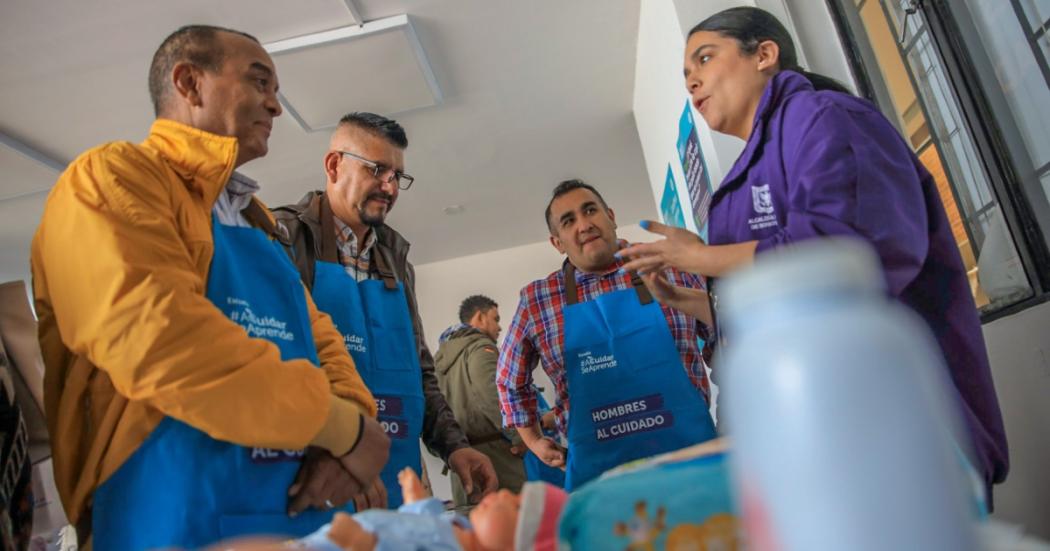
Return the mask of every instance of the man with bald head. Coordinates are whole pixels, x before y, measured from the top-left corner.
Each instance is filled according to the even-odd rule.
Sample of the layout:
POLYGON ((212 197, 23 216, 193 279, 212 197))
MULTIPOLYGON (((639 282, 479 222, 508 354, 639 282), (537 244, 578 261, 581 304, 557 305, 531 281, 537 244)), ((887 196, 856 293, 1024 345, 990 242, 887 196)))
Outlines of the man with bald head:
POLYGON ((84 548, 110 549, 199 548, 233 535, 270 533, 293 536, 311 533, 332 517, 328 509, 375 489, 390 443, 374 416, 376 407, 330 319, 317 310, 277 240, 276 223, 254 195, 259 186, 233 169, 266 154, 273 119, 281 114, 274 63, 254 37, 229 29, 196 25, 180 28, 161 43, 150 68, 149 89, 157 117, 144 143, 112 142, 87 151, 70 164, 51 191, 32 246, 31 259, 40 342, 45 364, 45 404, 53 451, 56 482, 67 514, 84 548))
MULTIPOLYGON (((327 181, 325 192, 310 192, 297 204, 275 209, 277 221, 288 230, 293 260, 320 309, 331 316, 368 387, 376 397, 379 419, 391 440, 390 460, 381 477, 389 494, 389 507, 396 507, 402 503, 396 474, 405 467, 420 469, 419 438, 457 474, 474 502, 498 487, 495 472, 489 458, 471 447, 439 389, 432 356, 425 343, 414 288, 414 269, 408 261, 409 242, 384 222, 401 192, 410 188, 414 179, 404 172, 404 152, 408 144, 405 131, 397 122, 373 113, 352 113, 343 117, 332 135, 323 163, 327 181)), ((357 502, 359 508, 370 504, 357 502)))

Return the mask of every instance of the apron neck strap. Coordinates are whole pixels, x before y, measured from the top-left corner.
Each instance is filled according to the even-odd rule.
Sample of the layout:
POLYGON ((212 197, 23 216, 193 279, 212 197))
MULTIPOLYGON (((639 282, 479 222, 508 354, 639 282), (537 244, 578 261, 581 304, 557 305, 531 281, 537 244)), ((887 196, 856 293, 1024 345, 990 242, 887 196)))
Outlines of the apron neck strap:
POLYGON ((370 268, 375 270, 383 281, 386 289, 393 290, 397 288, 397 279, 385 256, 378 246, 378 242, 373 247, 371 256, 372 260, 370 268))
POLYGON ((275 223, 267 214, 259 202, 252 198, 248 204, 241 212, 245 219, 254 227, 261 229, 270 237, 274 239, 280 240, 275 223))
MULTIPOLYGON (((574 266, 570 261, 566 261, 563 269, 565 294, 567 304, 572 305, 579 303, 579 295, 575 277, 576 270, 574 266)), ((639 301, 641 305, 648 305, 653 299, 651 294, 635 271, 631 273, 631 283, 637 295, 639 301)))
POLYGON ((575 268, 570 261, 566 261, 563 268, 564 284, 567 305, 573 305, 578 303, 578 293, 575 278, 575 268))

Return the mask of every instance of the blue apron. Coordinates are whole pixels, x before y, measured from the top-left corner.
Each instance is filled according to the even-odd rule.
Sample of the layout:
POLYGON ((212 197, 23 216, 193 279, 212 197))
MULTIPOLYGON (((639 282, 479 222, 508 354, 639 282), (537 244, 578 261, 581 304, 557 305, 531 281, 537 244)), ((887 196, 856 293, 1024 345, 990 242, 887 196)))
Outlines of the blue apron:
MULTIPOLYGON (((321 206, 321 249, 314 267, 312 295, 318 308, 331 316, 366 385, 376 399, 379 421, 391 441, 389 461, 380 475, 388 494, 388 507, 394 510, 403 503, 397 474, 406 467, 412 468, 417 474, 421 472, 421 451, 419 443, 424 418, 424 402, 421 371, 413 326, 402 282, 397 281, 379 250, 373 251, 373 263, 382 279, 357 282, 346 273, 345 269, 338 261, 335 249, 335 230, 330 208, 325 197, 321 206)), ((352 502, 346 509, 349 513, 355 511, 352 502)))
MULTIPOLYGON (((565 482, 565 471, 560 468, 552 467, 542 462, 531 450, 525 452, 525 455, 523 459, 527 481, 543 481, 558 487, 563 487, 565 482)), ((539 415, 541 416, 551 409, 541 393, 537 392, 538 410, 539 415)), ((551 431, 543 430, 543 435, 557 440, 557 431, 551 431)))
MULTIPOLYGON (((132 550, 176 547, 189 549, 203 547, 221 539, 250 534, 275 534, 298 537, 311 533, 331 519, 331 513, 307 511, 292 519, 287 516, 287 489, 293 482, 301 462, 303 451, 248 448, 215 439, 181 421, 167 416, 123 465, 95 491, 93 502, 93 546, 100 550, 132 550)), ((305 359, 318 363, 304 291, 297 272, 278 243, 256 228, 223 226, 213 217, 214 252, 207 284, 207 297, 230 319, 237 322, 253 337, 267 339, 279 347, 282 360, 305 359)), ((244 213, 269 222, 254 201, 244 213)))
POLYGON ((634 288, 605 293, 587 302, 578 302, 574 267, 567 261, 564 269, 566 298, 564 310, 564 358, 569 397, 568 453, 565 489, 570 491, 597 477, 605 471, 626 462, 678 449, 711 439, 716 435, 706 402, 689 380, 662 311, 637 276, 632 277, 634 288))

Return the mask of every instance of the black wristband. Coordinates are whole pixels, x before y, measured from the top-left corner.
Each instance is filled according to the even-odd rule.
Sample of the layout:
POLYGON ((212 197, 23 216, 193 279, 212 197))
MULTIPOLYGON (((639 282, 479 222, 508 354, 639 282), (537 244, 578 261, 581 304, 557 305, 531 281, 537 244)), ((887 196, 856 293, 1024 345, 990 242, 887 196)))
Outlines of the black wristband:
POLYGON ((359 413, 359 431, 357 436, 354 442, 348 451, 343 455, 348 455, 354 451, 362 439, 364 430, 364 417, 363 413, 359 413))

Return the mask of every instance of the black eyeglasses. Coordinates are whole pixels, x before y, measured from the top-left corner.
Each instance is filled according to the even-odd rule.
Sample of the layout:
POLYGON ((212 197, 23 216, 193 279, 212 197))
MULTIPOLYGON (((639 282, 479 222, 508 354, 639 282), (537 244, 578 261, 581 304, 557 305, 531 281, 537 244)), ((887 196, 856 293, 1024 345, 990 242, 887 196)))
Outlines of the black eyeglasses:
POLYGON ((350 157, 360 162, 371 170, 374 177, 385 183, 396 181, 397 185, 400 190, 408 190, 414 182, 414 177, 381 164, 362 157, 351 152, 340 150, 335 150, 341 154, 350 157))

